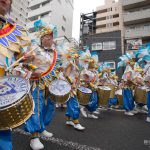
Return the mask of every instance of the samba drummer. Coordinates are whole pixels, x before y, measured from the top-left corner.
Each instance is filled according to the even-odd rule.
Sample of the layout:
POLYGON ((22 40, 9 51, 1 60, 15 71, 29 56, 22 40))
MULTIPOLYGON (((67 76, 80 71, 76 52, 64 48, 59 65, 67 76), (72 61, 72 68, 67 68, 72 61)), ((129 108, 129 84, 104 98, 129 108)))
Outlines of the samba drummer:
MULTIPOLYGON (((30 45, 30 38, 28 38, 27 33, 25 29, 19 25, 18 25, 11 19, 9 19, 5 18, 5 15, 9 12, 11 8, 12 0, 8 0, 2 1, 0 0, 0 77, 2 77, 6 75, 6 70, 12 65, 14 61, 23 55, 23 51, 26 52, 26 48, 30 45), (24 43, 25 45, 21 44, 24 43)), ((4 132, 1 128, 0 135, 0 150, 12 150, 12 134, 10 130, 5 130, 4 132)), ((13 69, 11 69, 15 74, 14 67, 12 67, 13 69)), ((27 60, 30 57, 26 57, 27 60)), ((24 73, 23 76, 25 75, 26 76, 24 73)), ((17 76, 17 73, 16 74, 17 76)))
POLYGON ((146 87, 146 92, 147 90, 146 96, 147 102, 148 114, 146 120, 146 121, 150 123, 150 75, 145 76, 145 79, 144 79, 146 87))
POLYGON ((122 77, 122 78, 124 81, 124 86, 122 90, 123 102, 123 106, 126 111, 125 110, 125 115, 133 116, 133 115, 137 113, 137 111, 133 109, 135 108, 135 107, 133 95, 133 87, 132 89, 133 84, 132 80, 133 80, 135 74, 134 67, 135 62, 131 59, 129 60, 128 58, 126 61, 126 65, 127 65, 124 73, 122 77))
POLYGON ((96 63, 97 65, 96 59, 92 58, 90 52, 88 50, 84 53, 82 53, 80 60, 80 65, 81 65, 85 68, 82 73, 82 78, 81 76, 82 81, 81 85, 84 87, 88 88, 92 90, 92 94, 91 95, 88 103, 81 108, 81 112, 84 117, 87 118, 87 117, 89 118, 98 119, 98 116, 97 116, 93 113, 96 112, 98 114, 100 113, 95 111, 99 108, 98 107, 98 95, 97 95, 95 83, 98 78, 97 79, 98 75, 98 71, 97 74, 95 72, 89 71, 94 69, 92 68, 95 68, 96 63))
POLYGON ((26 123, 25 128, 26 131, 32 134, 32 138, 30 142, 30 145, 33 150, 36 149, 42 149, 45 147, 44 146, 40 141, 39 137, 41 136, 48 137, 48 138, 53 136, 53 134, 47 131, 46 132, 45 126, 50 124, 54 115, 55 109, 55 105, 51 100, 49 97, 45 97, 44 96, 46 88, 53 79, 52 76, 56 75, 54 73, 53 75, 55 67, 57 55, 56 50, 52 49, 54 35, 55 35, 56 30, 55 25, 53 29, 52 26, 46 24, 40 20, 39 20, 34 23, 35 30, 36 29, 37 30, 39 35, 36 37, 39 38, 40 44, 40 46, 38 50, 33 52, 33 55, 36 57, 30 63, 35 66, 35 69, 31 78, 32 86, 31 92, 35 105, 34 113, 31 117, 26 123), (42 77, 44 73, 49 75, 42 77), (50 72, 46 73, 45 73, 48 69, 49 71, 50 72), (49 69, 47 68, 51 68, 51 70, 49 69))
MULTIPOLYGON (((76 89, 79 85, 80 81, 79 82, 80 78, 79 72, 80 72, 78 64, 79 64, 79 55, 75 49, 68 49, 63 51, 63 62, 61 68, 63 68, 63 75, 60 76, 60 79, 64 79, 68 81, 71 85, 72 90, 71 91, 69 101, 68 99, 67 103, 66 117, 67 117, 66 125, 71 126, 72 126, 77 130, 83 130, 86 128, 82 126, 79 121, 80 114, 80 110, 79 105, 76 94, 76 89)), ((61 71, 60 73, 62 74, 61 71)))
POLYGON ((146 89, 146 97, 147 103, 148 115, 146 119, 147 122, 150 122, 150 56, 148 56, 148 58, 144 60, 145 64, 144 69, 143 68, 144 72, 143 70, 144 81, 146 89))
POLYGON ((136 64, 134 69, 135 73, 133 80, 135 86, 134 91, 134 96, 136 104, 136 109, 138 112, 142 112, 142 108, 144 108, 145 103, 146 105, 146 100, 145 96, 146 97, 144 93, 145 93, 145 87, 143 77, 143 69, 137 64, 136 64))

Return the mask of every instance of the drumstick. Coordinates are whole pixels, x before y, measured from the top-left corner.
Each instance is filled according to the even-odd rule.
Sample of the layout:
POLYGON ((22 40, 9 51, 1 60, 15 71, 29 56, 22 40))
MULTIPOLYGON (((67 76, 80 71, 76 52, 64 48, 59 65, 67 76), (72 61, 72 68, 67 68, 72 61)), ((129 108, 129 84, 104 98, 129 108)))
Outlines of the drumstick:
MULTIPOLYGON (((13 67, 19 62, 23 59, 24 59, 25 56, 23 56, 20 58, 7 68, 6 71, 10 70, 12 67, 13 67)), ((29 54, 37 49, 39 47, 35 47, 34 49, 26 53, 26 55, 29 54)))
POLYGON ((0 84, 0 86, 4 87, 8 87, 6 85, 0 84))

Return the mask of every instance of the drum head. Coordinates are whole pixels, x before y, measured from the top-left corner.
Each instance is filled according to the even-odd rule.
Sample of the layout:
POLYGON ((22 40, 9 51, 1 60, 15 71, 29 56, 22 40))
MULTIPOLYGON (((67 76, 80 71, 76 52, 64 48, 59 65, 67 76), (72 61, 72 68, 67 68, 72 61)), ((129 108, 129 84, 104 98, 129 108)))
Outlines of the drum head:
POLYGON ((99 88, 103 90, 111 91, 111 88, 110 88, 106 86, 100 86, 99 88))
POLYGON ((0 108, 5 108, 3 107, 9 106, 21 99, 24 95, 28 93, 30 89, 30 86, 28 81, 20 77, 3 77, 5 78, 0 78, 0 108))
POLYGON ((78 88, 81 92, 85 93, 89 93, 89 94, 93 92, 88 88, 82 86, 78 88))
POLYGON ((55 79, 57 80, 52 81, 52 82, 49 87, 49 89, 50 93, 51 93, 58 96, 62 96, 67 94, 71 91, 71 87, 68 82, 67 82, 63 80, 55 79))

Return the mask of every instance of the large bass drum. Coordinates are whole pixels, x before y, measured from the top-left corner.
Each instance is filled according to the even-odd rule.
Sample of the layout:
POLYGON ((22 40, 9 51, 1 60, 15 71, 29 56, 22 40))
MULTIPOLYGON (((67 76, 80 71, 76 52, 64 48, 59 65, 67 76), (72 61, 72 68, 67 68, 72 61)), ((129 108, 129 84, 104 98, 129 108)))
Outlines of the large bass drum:
POLYGON ((49 88, 49 95, 51 99, 53 102, 62 104, 66 102, 69 98, 70 93, 71 89, 71 88, 70 84, 66 81, 58 79, 54 80, 50 83, 49 88))
POLYGON ((146 94, 146 88, 144 87, 137 87, 135 90, 134 96, 135 100, 137 103, 141 103, 146 104, 146 96, 147 92, 146 94))
POLYGON ((79 104, 83 105, 87 105, 89 103, 91 94, 92 94, 92 90, 88 88, 82 86, 78 88, 77 91, 77 97, 79 104))
POLYGON ((19 126, 26 122, 30 117, 32 115, 34 107, 33 108, 34 104, 30 94, 29 95, 30 87, 29 82, 26 80, 20 77, 2 77, 4 78, 0 78, 0 130, 6 130, 14 128, 19 126))
POLYGON ((105 105, 104 106, 108 105, 108 101, 110 97, 111 92, 111 88, 110 88, 106 86, 99 86, 97 89, 99 101, 99 105, 103 105, 101 106, 105 105))

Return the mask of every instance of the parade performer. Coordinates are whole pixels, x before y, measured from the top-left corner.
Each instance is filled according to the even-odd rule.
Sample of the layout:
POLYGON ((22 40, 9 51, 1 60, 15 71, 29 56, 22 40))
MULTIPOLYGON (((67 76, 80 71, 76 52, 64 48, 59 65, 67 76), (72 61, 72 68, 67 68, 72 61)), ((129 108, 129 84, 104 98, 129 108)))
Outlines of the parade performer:
POLYGON ((120 57, 121 61, 118 64, 118 68, 122 66, 126 66, 126 68, 122 77, 122 78, 124 81, 124 86, 122 90, 123 102, 123 106, 126 111, 125 110, 125 115, 133 116, 133 115, 137 113, 138 112, 134 110, 135 107, 133 93, 133 81, 135 73, 134 68, 135 62, 129 54, 125 54, 127 55, 124 55, 120 57))
POLYGON ((54 115, 55 108, 55 104, 50 100, 49 96, 44 95, 46 92, 46 87, 48 87, 50 82, 53 80, 53 76, 55 76, 56 62, 57 58, 57 54, 56 50, 52 47, 54 42, 53 39, 56 34, 56 27, 51 25, 51 26, 45 23, 41 20, 39 20, 34 23, 34 26, 37 32, 37 39, 40 43, 39 48, 36 52, 32 52, 35 57, 30 63, 37 67, 32 75, 31 80, 32 89, 31 90, 32 96, 35 103, 35 106, 34 113, 31 117, 26 123, 25 128, 26 131, 31 133, 32 134, 32 138, 30 142, 30 145, 33 150, 39 149, 43 149, 45 147, 44 146, 40 141, 39 137, 42 136, 47 137, 51 137, 54 135, 53 134, 47 131, 46 132, 45 126, 50 124, 54 115))
POLYGON ((110 86, 111 90, 110 98, 108 103, 108 107, 115 106, 115 108, 119 108, 118 107, 119 102, 115 94, 116 92, 117 87, 118 89, 118 76, 114 74, 113 75, 111 74, 109 78, 109 81, 107 85, 110 86))
POLYGON ((147 75, 144 80, 147 88, 146 91, 147 89, 147 96, 146 94, 147 101, 148 115, 146 119, 146 121, 150 123, 150 75, 147 75))
MULTIPOLYGON (((98 106, 98 96, 96 90, 96 86, 95 84, 98 78, 98 72, 96 71, 97 69, 95 68, 98 61, 98 57, 96 57, 94 55, 93 59, 92 57, 89 50, 85 51, 87 52, 82 53, 80 61, 80 66, 81 64, 84 68, 82 75, 83 77, 82 76, 82 81, 81 85, 91 89, 92 91, 92 93, 90 97, 89 103, 85 106, 82 107, 81 110, 82 115, 87 118, 87 117, 89 118, 98 119, 98 116, 97 116, 93 113, 97 110, 98 106), (94 56, 95 58, 94 60, 94 56)), ((100 112, 96 113, 99 114, 99 113, 100 112)))
POLYGON ((76 91, 80 83, 80 76, 79 59, 79 55, 76 50, 72 48, 68 48, 66 47, 63 52, 63 62, 61 67, 63 67, 63 78, 61 77, 63 79, 68 81, 71 85, 72 90, 71 91, 69 101, 68 99, 67 103, 66 117, 67 117, 66 125, 73 126, 76 130, 80 130, 80 131, 85 129, 86 128, 82 126, 79 121, 80 114, 80 110, 79 105, 76 94, 76 91))
MULTIPOLYGON (((28 38, 26 30, 21 26, 17 24, 11 19, 7 19, 5 16, 10 10, 11 8, 12 0, 6 0, 4 1, 0 1, 0 77, 7 75, 6 71, 9 66, 25 52, 26 52, 26 48, 30 45, 30 39, 28 38)), ((0 131, 0 150, 12 150, 12 134, 10 130, 6 130, 8 131, 0 131)))

